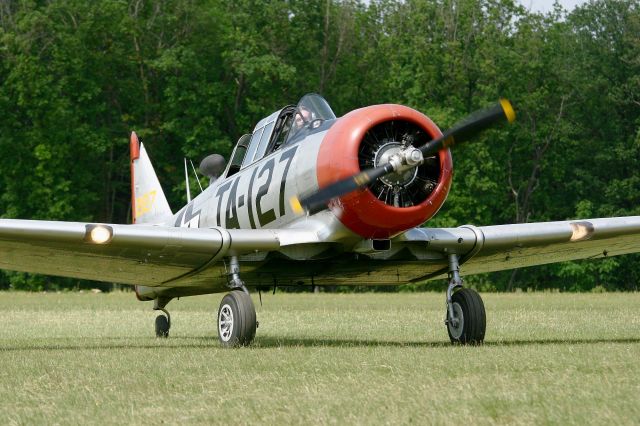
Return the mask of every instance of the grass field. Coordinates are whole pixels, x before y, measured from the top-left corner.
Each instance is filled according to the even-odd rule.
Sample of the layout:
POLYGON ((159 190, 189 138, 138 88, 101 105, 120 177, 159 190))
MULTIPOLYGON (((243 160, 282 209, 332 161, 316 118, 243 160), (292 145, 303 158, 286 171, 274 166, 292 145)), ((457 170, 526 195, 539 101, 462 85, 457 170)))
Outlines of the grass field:
POLYGON ((256 301, 260 327, 253 347, 227 350, 218 347, 214 320, 221 295, 186 298, 170 303, 173 321, 170 339, 161 340, 154 338, 152 304, 137 302, 132 293, 92 294, 46 294, 0 293, 0 424, 121 424, 125 423, 328 424, 470 424, 640 424, 640 294, 483 294, 488 314, 486 343, 480 347, 451 347, 444 326, 444 295, 437 293, 414 294, 289 294, 263 295, 264 307, 256 301))

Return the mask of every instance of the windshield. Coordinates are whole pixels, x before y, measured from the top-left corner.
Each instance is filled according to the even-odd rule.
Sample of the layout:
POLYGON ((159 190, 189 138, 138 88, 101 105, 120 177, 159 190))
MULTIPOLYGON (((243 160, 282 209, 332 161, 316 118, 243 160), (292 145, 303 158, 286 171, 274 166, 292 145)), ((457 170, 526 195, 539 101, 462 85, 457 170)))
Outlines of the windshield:
POLYGON ((334 120, 336 117, 326 100, 321 96, 317 94, 306 94, 298 103, 294 112, 293 119, 286 143, 301 139, 305 136, 320 128, 325 121, 334 120))

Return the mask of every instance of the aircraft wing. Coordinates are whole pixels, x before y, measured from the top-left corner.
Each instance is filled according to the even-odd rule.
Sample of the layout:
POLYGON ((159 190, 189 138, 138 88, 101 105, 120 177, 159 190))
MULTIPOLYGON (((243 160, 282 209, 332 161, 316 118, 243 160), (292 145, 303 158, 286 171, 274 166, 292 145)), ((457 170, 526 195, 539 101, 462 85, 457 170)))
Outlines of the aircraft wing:
POLYGON ((226 256, 246 254, 256 251, 276 251, 288 245, 316 242, 318 238, 315 233, 303 230, 256 229, 244 230, 217 228, 179 228, 158 226, 80 223, 71 222, 0 219, 0 269, 46 274, 101 281, 150 286, 158 286, 191 274, 226 256))
MULTIPOLYGON (((640 216, 608 218, 474 227, 476 226, 464 226, 457 228, 414 228, 395 238, 393 242, 411 247, 416 245, 426 252, 456 253, 460 256, 461 270, 464 275, 483 273, 572 260, 601 258, 631 253, 640 252, 640 216)), ((447 267, 414 279, 413 281, 442 277, 447 271, 447 267)))

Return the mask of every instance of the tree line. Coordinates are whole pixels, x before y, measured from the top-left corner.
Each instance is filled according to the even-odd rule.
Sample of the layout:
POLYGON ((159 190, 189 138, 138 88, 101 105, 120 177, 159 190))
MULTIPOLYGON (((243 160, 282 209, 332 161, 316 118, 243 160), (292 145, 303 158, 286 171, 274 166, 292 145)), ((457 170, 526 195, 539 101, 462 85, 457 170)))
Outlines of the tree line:
MULTIPOLYGON (((423 111, 443 129, 478 108, 502 96, 512 100, 519 116, 515 125, 485 133, 479 141, 454 152, 454 183, 446 204, 429 226, 483 225, 640 214, 640 3, 634 0, 592 0, 569 13, 557 5, 547 14, 533 13, 511 0, 318 0, 314 1, 206 0, 99 0, 22 1, 0 0, 0 213, 1 217, 127 223, 130 219, 128 133, 135 129, 144 141, 173 209, 185 204, 182 157, 198 160, 213 152, 228 155, 239 136, 250 131, 259 119, 310 92, 322 93, 339 116, 357 107, 380 103, 400 103, 423 111)), ((640 255, 594 261, 573 262, 467 278, 467 282, 485 289, 510 290, 520 287, 589 290, 593 288, 637 289, 640 278, 640 255)), ((1 272, 0 288, 42 289, 94 285, 67 279, 1 272)))

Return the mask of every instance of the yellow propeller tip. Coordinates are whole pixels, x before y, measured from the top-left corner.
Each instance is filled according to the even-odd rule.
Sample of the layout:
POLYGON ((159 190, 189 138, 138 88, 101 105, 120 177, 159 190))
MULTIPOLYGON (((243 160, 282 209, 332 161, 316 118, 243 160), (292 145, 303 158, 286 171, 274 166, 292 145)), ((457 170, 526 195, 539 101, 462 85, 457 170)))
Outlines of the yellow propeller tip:
POLYGON ((300 215, 304 213, 304 210, 297 196, 293 196, 290 200, 290 205, 292 209, 295 214, 300 215))
POLYGON ((511 104, 507 99, 501 97, 500 101, 499 101, 503 109, 505 115, 509 123, 513 123, 516 119, 516 115, 514 110, 511 104))

